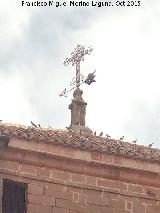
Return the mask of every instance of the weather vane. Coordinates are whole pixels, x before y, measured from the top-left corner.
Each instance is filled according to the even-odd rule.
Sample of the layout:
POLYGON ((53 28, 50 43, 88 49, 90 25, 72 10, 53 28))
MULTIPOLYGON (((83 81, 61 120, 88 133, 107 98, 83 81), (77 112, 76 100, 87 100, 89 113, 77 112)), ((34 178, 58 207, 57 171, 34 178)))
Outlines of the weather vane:
POLYGON ((59 96, 62 97, 67 97, 67 93, 76 88, 78 88, 84 83, 88 84, 89 86, 92 82, 96 82, 94 78, 95 78, 96 74, 95 76, 96 69, 93 73, 89 73, 86 79, 80 72, 80 62, 83 61, 84 61, 84 56, 86 55, 90 55, 93 49, 90 47, 87 48, 87 49, 83 46, 78 44, 77 46, 71 54, 71 56, 70 58, 66 58, 64 62, 62 63, 66 66, 70 64, 72 64, 72 66, 76 65, 76 77, 73 78, 70 84, 70 88, 68 89, 65 88, 60 94, 59 96))

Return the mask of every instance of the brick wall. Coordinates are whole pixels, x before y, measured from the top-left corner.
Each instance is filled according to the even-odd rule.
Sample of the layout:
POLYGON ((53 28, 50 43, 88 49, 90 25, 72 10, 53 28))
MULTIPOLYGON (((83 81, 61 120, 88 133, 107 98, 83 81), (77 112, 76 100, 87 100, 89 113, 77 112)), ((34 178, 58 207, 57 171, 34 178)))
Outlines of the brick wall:
POLYGON ((153 187, 145 185, 135 184, 123 181, 113 180, 96 176, 92 176, 59 170, 53 168, 49 168, 17 162, 0 160, 0 192, 2 192, 2 179, 5 178, 26 183, 28 184, 27 205, 27 212, 30 213, 97 213, 160 213, 160 189, 157 187, 153 187), (147 195, 147 191, 154 193, 151 195, 147 195))
POLYGON ((2 213, 2 200, 3 188, 2 189, 3 185, 3 180, 4 179, 0 178, 0 213, 2 213))
POLYGON ((69 147, 60 146, 51 144, 32 141, 27 141, 13 138, 9 144, 9 148, 0 149, 0 213, 1 213, 2 189, 3 178, 5 178, 20 182, 28 183, 27 194, 27 213, 160 213, 160 164, 157 162, 147 161, 102 153, 90 152, 69 147))

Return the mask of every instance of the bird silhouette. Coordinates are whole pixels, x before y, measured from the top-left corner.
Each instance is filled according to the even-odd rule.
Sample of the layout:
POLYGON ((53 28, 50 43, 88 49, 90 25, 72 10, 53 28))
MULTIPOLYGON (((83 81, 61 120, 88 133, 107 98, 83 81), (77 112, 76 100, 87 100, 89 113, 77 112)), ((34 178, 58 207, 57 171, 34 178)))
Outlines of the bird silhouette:
POLYGON ((70 133, 74 134, 74 132, 70 127, 66 127, 66 128, 70 133))
POLYGON ((123 140, 124 138, 124 136, 120 137, 120 140, 123 140))
POLYGON ((38 126, 41 130, 42 128, 40 124, 39 123, 38 126))
POLYGON ((106 137, 109 138, 111 138, 111 136, 106 133, 106 137))
POLYGON ((136 144, 138 140, 138 139, 134 140, 131 142, 136 144))
POLYGON ((94 135, 96 135, 96 131, 95 130, 94 135))
POLYGON ((94 79, 96 75, 95 76, 96 69, 93 73, 89 73, 85 81, 84 82, 89 85, 94 82, 96 82, 96 80, 94 79))
POLYGON ((103 136, 103 132, 100 132, 99 136, 103 136))
POLYGON ((146 194, 148 194, 150 196, 155 196, 156 194, 150 190, 147 190, 146 194))
POLYGON ((152 147, 154 143, 150 143, 152 144, 149 144, 149 148, 151 148, 152 147))
POLYGON ((37 129, 37 125, 31 121, 32 126, 36 127, 37 129))

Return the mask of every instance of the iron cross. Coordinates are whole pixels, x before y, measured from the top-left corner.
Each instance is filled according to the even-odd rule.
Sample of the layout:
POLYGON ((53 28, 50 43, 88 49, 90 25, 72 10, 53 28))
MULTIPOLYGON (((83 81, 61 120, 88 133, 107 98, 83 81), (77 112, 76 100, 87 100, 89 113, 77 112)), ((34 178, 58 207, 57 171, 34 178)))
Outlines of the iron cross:
POLYGON ((90 47, 89 46, 86 50, 84 46, 78 44, 77 46, 71 54, 71 57, 70 58, 66 58, 65 62, 64 60, 64 65, 66 66, 70 64, 71 62, 72 66, 76 65, 76 87, 79 87, 81 83, 81 79, 79 78, 81 78, 80 69, 80 62, 83 61, 84 61, 84 56, 86 55, 90 55, 90 53, 91 53, 93 49, 90 47))
POLYGON ((77 88, 81 87, 79 86, 85 83, 89 85, 93 82, 96 82, 94 78, 96 77, 95 73, 96 69, 93 73, 89 73, 87 77, 87 78, 80 73, 80 62, 83 61, 84 61, 84 56, 86 55, 90 55, 93 49, 90 47, 87 48, 87 49, 83 46, 78 44, 77 46, 71 54, 71 56, 70 58, 66 58, 64 62, 62 63, 66 66, 70 64, 71 62, 72 66, 76 65, 76 75, 72 80, 70 84, 70 88, 68 89, 65 88, 59 95, 61 97, 67 97, 67 93, 76 88, 77 88))

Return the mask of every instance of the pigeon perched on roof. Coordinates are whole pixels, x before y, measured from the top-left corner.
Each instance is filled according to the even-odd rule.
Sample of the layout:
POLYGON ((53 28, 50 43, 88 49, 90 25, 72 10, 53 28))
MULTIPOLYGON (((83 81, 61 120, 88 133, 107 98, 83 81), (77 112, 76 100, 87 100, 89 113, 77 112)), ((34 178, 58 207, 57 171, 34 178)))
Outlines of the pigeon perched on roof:
POLYGON ((38 123, 38 127, 42 129, 41 125, 39 124, 38 123))
POLYGON ((111 138, 111 136, 106 133, 106 137, 109 138, 111 138))
POLYGON ((95 130, 94 135, 96 135, 96 131, 95 130))
POLYGON ((99 136, 103 136, 103 132, 100 132, 99 136))
POLYGON ((149 148, 151 148, 152 147, 154 143, 150 143, 152 144, 149 144, 149 148))
POLYGON ((124 136, 120 137, 120 140, 123 140, 124 138, 124 136))
POLYGON ((37 129, 37 125, 33 122, 31 121, 32 126, 36 127, 37 129))
POLYGON ((74 132, 70 127, 66 127, 66 128, 70 133, 74 134, 74 132))
POLYGON ((150 190, 147 190, 146 194, 148 194, 150 196, 156 196, 156 194, 150 190))
POLYGON ((134 140, 131 142, 136 144, 138 140, 138 139, 134 140))

